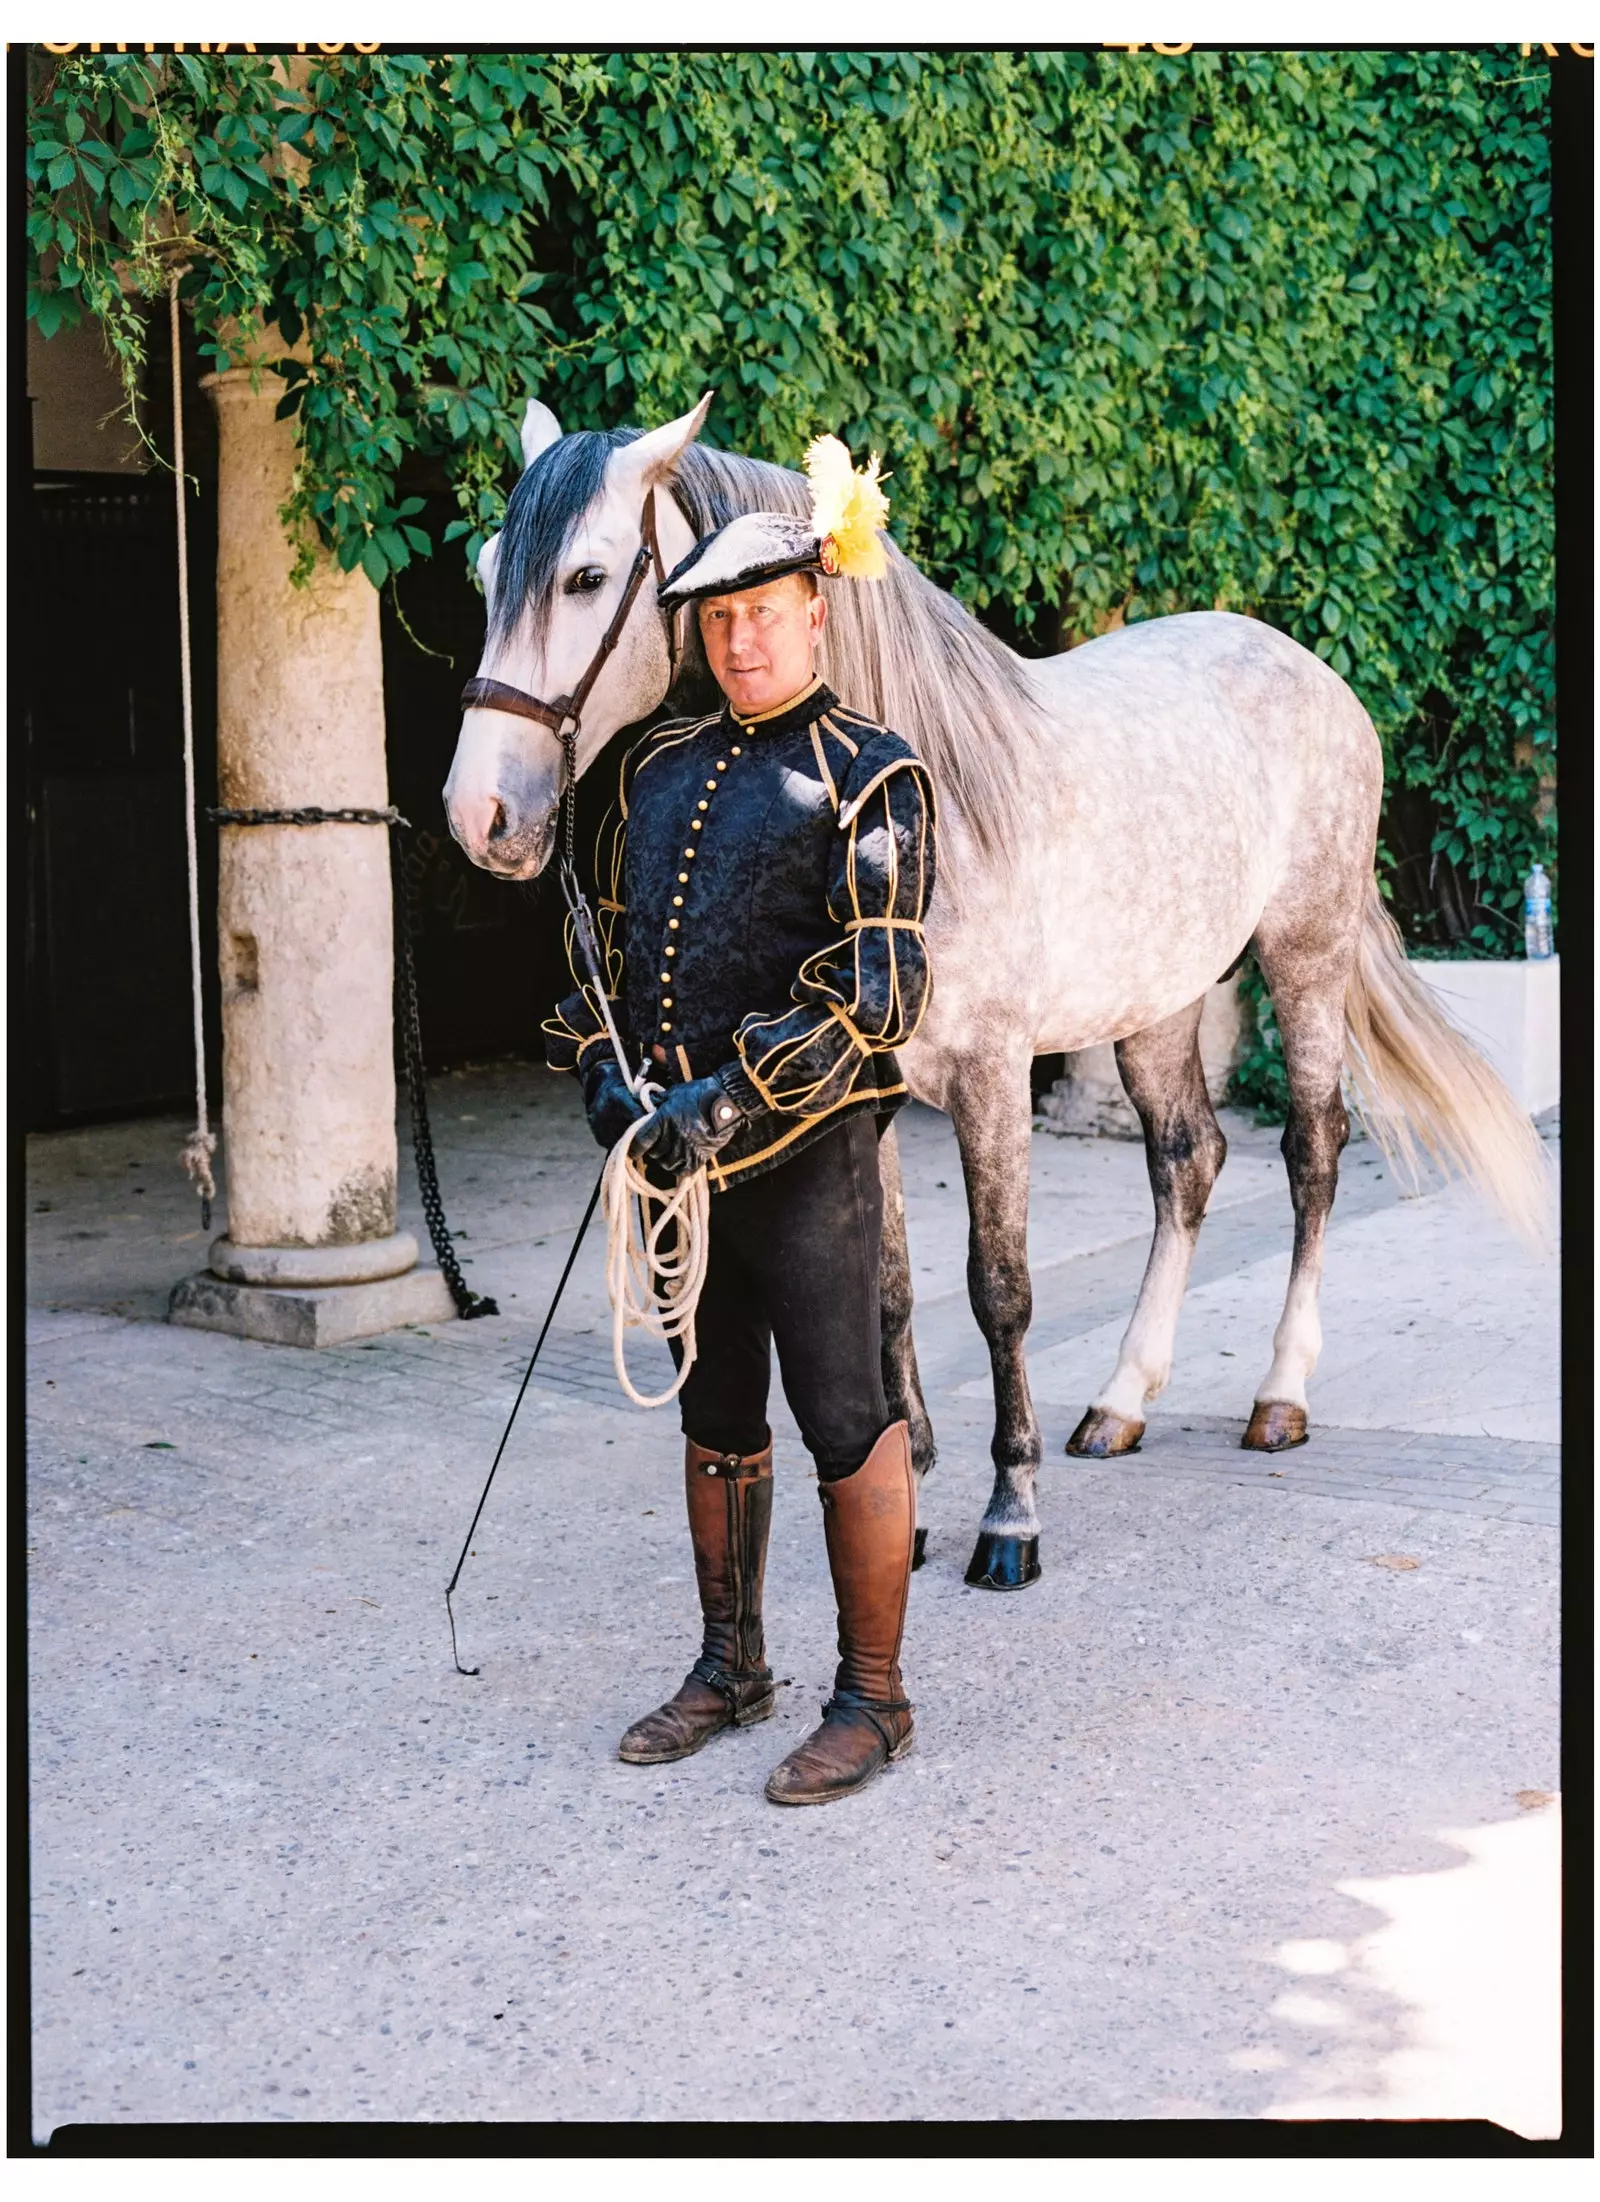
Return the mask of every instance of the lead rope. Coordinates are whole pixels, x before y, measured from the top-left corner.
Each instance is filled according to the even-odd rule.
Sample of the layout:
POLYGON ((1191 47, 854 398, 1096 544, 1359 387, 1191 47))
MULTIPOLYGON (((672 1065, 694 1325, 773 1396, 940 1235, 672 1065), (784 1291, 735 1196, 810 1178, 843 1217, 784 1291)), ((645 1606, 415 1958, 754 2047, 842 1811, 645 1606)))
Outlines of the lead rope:
MULTIPOLYGON (((649 1115, 630 1125, 608 1156, 600 1185, 607 1236, 606 1277, 611 1308, 614 1371, 624 1395, 635 1405, 649 1409, 669 1403, 681 1390, 696 1360, 696 1313, 707 1270, 709 1250, 709 1182, 704 1166, 684 1174, 669 1191, 650 1181, 632 1149, 649 1115), (646 1396, 636 1387, 627 1368, 626 1335, 632 1328, 682 1349, 673 1384, 658 1395, 646 1396)), ((614 1054, 630 1090, 652 1114, 664 1090, 641 1071, 633 1073, 611 1011, 597 933, 575 867, 576 726, 560 735, 564 759, 561 882, 582 960, 588 966, 614 1054)))
POLYGON ((195 768, 187 548, 179 302, 180 269, 174 268, 170 278, 169 294, 178 581, 180 658, 193 1031, 196 1091, 196 1127, 179 1156, 201 1199, 202 1231, 209 1231, 215 1188, 211 1162, 218 1141, 210 1129, 207 1100, 202 981, 195 768))

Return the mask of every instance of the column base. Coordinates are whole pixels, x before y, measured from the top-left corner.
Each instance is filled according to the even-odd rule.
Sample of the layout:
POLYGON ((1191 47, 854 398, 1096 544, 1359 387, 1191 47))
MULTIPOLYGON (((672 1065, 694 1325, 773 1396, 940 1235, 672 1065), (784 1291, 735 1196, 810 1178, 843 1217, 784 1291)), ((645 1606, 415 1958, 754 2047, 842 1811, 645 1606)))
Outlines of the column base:
POLYGON ((168 1321, 181 1326, 202 1328, 273 1343, 310 1348, 325 1347, 419 1323, 438 1324, 455 1318, 455 1306, 442 1273, 434 1267, 417 1267, 398 1277, 329 1287, 269 1287, 225 1281, 205 1271, 179 1281, 169 1300, 168 1321))
POLYGON ((416 1268, 419 1246, 411 1232, 397 1232, 380 1239, 320 1246, 237 1246, 227 1235, 214 1240, 208 1253, 212 1274, 231 1283, 282 1288, 341 1287, 395 1278, 416 1268))

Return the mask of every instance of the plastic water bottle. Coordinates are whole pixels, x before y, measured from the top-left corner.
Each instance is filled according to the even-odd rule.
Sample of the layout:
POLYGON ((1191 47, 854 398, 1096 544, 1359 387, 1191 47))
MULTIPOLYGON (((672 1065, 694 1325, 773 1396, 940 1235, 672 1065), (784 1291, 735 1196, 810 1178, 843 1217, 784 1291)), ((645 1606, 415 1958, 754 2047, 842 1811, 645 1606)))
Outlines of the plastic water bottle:
POLYGON ((1541 960, 1551 958, 1553 950, 1550 892, 1550 883, 1542 865, 1535 863, 1525 882, 1525 919, 1524 926, 1525 954, 1528 960, 1541 960))

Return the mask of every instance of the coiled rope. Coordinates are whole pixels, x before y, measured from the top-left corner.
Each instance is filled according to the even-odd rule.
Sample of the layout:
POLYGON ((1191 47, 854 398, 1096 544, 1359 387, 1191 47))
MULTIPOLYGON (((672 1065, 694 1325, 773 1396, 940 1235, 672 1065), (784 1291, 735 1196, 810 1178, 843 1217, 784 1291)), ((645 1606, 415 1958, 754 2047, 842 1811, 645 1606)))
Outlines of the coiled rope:
MULTIPOLYGON (((602 1201, 607 1227, 607 1287, 611 1308, 614 1370, 626 1398, 643 1408, 665 1405, 681 1391, 696 1357, 696 1311, 706 1275, 709 1249, 709 1184, 704 1166, 684 1173, 669 1190, 653 1184, 634 1154, 634 1144, 651 1119, 648 1114, 632 1123, 609 1153, 602 1179, 602 1201), (672 1385, 659 1395, 647 1398, 634 1385, 626 1364, 626 1334, 634 1328, 666 1343, 679 1342, 682 1356, 672 1385)), ((652 1112, 662 1089, 642 1080, 635 1093, 652 1112)))

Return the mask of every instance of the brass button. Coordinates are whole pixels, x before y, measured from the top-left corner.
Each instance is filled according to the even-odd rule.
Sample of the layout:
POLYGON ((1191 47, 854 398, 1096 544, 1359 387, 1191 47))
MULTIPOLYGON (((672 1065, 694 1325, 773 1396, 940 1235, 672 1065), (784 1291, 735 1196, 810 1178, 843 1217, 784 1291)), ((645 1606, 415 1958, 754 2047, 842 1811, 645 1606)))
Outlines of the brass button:
POLYGON ((695 853, 694 847, 692 845, 685 848, 683 853, 686 858, 692 858, 695 853))
POLYGON ((670 971, 664 970, 659 975, 660 981, 665 984, 670 982, 670 971))
MULTIPOLYGON (((698 801, 697 808, 702 812, 708 809, 708 804, 704 798, 698 801)), ((691 821, 692 826, 698 831, 699 821, 691 821)))
POLYGON ((689 875, 685 872, 681 872, 678 876, 679 884, 687 884, 689 875))
POLYGON ((726 771, 728 768, 726 760, 719 760, 716 769, 720 772, 726 771))
POLYGON ((672 900, 673 907, 681 908, 685 902, 683 896, 674 896, 672 900))
POLYGON ((664 951, 665 955, 669 957, 675 955, 676 951, 675 946, 668 944, 664 951))
POLYGON ((669 1008, 673 1005, 671 996, 663 996, 661 1002, 662 1008, 669 1008))
MULTIPOLYGON (((708 790, 714 792, 718 783, 713 779, 706 781, 706 786, 708 790)), ((703 803, 700 807, 704 808, 703 803)))
POLYGON ((670 929, 678 929, 680 922, 676 917, 668 921, 670 929))
POLYGON ((660 1025, 659 1029, 663 1032, 669 1032, 672 1028, 670 1020, 663 1020, 660 1025))
POLYGON ((733 745, 731 751, 731 755, 737 757, 742 754, 741 749, 738 745, 733 745))

